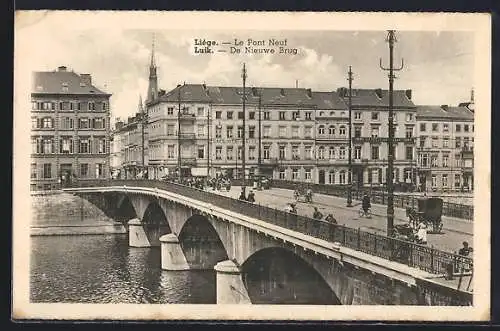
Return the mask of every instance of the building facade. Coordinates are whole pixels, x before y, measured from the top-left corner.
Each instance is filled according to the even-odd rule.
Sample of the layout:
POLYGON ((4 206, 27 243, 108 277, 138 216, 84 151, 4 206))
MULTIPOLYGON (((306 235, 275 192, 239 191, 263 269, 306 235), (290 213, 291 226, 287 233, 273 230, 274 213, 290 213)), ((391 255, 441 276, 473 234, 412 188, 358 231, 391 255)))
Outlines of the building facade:
POLYGON ((418 156, 418 183, 421 190, 426 191, 473 191, 474 143, 474 112, 473 103, 463 103, 456 107, 448 106, 419 106, 417 114, 419 143, 417 148, 418 156))
POLYGON ((68 71, 66 67, 60 66, 57 70, 49 72, 33 72, 32 102, 31 117, 32 121, 31 138, 32 143, 31 166, 31 190, 55 189, 66 183, 76 180, 83 180, 109 177, 110 151, 110 94, 104 92, 92 85, 92 79, 90 74, 78 74, 72 71, 68 71))

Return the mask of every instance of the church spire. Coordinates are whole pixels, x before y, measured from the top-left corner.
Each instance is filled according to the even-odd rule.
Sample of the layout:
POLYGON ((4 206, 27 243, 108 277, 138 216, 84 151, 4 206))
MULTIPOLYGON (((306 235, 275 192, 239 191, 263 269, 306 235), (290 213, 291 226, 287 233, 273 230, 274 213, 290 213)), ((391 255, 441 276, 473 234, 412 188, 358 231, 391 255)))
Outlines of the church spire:
POLYGON ((138 110, 139 113, 143 114, 144 112, 143 102, 142 100, 142 96, 140 93, 139 97, 138 110))
POLYGON ((148 103, 156 99, 158 95, 158 86, 157 73, 157 69, 155 61, 155 36, 153 33, 152 48, 151 55, 151 59, 149 71, 149 79, 148 90, 146 96, 146 103, 148 103))
POLYGON ((150 64, 150 68, 156 68, 155 59, 155 35, 153 32, 152 46, 151 57, 150 64))

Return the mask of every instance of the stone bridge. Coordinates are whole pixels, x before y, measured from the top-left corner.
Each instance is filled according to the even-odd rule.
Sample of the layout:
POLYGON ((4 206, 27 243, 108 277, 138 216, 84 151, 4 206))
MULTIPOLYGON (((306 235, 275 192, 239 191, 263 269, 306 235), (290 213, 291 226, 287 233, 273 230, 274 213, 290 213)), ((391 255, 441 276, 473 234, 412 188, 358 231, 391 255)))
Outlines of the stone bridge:
MULTIPOLYGON (((296 215, 285 216, 284 227, 267 220, 282 218, 285 212, 264 210, 262 206, 255 205, 177 184, 153 181, 109 181, 97 183, 88 183, 89 187, 68 188, 64 190, 80 195, 100 208, 111 217, 128 224, 129 245, 133 247, 161 246, 161 265, 164 270, 216 269, 217 275, 217 303, 288 304, 313 304, 372 305, 376 304, 413 305, 472 305, 472 292, 445 285, 434 280, 437 274, 398 261, 366 253, 366 249, 351 249, 347 243, 357 239, 360 246, 360 232, 343 230, 342 240, 333 240, 339 233, 308 222, 299 222, 296 215), (311 236, 311 232, 328 234, 311 236)), ((379 250, 390 250, 391 242, 374 240, 371 244, 379 245, 379 250)))

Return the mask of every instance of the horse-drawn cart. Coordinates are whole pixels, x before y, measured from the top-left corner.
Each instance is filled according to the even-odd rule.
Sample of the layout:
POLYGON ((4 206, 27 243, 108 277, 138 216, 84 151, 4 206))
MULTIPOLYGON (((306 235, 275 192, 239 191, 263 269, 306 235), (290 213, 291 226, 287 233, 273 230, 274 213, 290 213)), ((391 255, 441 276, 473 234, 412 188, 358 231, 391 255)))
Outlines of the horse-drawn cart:
POLYGON ((428 233, 440 234, 443 226, 442 219, 443 199, 434 197, 431 198, 418 199, 418 209, 411 208, 407 208, 407 215, 409 219, 409 223, 413 228, 417 228, 420 223, 425 223, 430 230, 428 233))

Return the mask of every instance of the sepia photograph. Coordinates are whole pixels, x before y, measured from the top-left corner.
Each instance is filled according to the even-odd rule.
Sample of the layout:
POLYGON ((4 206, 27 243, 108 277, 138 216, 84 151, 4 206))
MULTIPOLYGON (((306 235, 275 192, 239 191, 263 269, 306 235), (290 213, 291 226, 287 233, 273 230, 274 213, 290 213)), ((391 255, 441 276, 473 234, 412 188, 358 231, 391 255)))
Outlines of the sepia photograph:
POLYGON ((15 62, 13 214, 13 319, 92 319, 137 320, 208 319, 295 320, 421 320, 476 321, 489 319, 490 281, 490 15, 481 14, 194 12, 122 12, 18 11, 15 20, 15 62))

